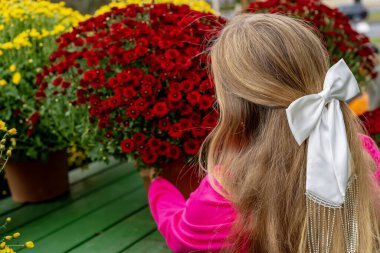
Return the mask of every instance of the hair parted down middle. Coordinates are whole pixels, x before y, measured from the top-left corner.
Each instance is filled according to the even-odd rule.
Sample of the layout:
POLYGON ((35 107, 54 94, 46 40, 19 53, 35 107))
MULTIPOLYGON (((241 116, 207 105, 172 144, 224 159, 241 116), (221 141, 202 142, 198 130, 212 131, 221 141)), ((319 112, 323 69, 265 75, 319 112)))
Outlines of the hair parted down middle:
MULTIPOLYGON (((211 69, 214 80, 220 116, 218 124, 206 140, 202 148, 204 156, 200 155, 200 161, 212 177, 218 180, 226 191, 225 195, 236 207, 239 214, 225 252, 242 252, 245 248, 248 252, 293 253, 308 252, 306 226, 306 206, 305 189, 307 142, 299 146, 296 142, 289 128, 285 110, 295 100, 305 95, 319 93, 323 88, 324 78, 329 66, 329 59, 326 50, 318 37, 306 23, 285 16, 272 14, 242 14, 231 19, 211 46, 211 69)), ((372 174, 376 166, 370 157, 362 148, 359 134, 364 132, 358 120, 345 103, 340 102, 347 130, 347 136, 352 158, 352 168, 357 177, 359 188, 359 227, 359 252, 377 252, 379 248, 379 221, 378 188, 372 174)), ((338 213, 334 230, 334 240, 330 252, 339 253, 346 252, 340 214, 338 213)))

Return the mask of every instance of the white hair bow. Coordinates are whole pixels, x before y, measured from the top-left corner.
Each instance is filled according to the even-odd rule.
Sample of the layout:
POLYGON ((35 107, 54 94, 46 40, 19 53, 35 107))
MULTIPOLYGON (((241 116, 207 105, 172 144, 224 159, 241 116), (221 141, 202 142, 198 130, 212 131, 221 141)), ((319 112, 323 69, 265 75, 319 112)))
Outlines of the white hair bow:
POLYGON ((307 164, 306 181, 306 193, 308 197, 332 207, 337 207, 342 205, 344 201, 349 178, 351 173, 350 162, 350 152, 347 139, 345 124, 339 101, 346 101, 356 96, 359 92, 359 88, 354 76, 346 64, 342 59, 328 70, 324 82, 323 91, 317 94, 308 95, 300 98, 293 102, 286 110, 288 121, 292 132, 299 146, 308 138, 307 164))

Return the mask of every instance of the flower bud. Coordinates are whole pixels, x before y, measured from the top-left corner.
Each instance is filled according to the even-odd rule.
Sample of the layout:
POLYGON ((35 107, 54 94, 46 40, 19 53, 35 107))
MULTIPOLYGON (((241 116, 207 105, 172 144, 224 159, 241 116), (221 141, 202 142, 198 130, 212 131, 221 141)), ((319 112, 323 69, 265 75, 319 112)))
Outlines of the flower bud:
POLYGON ((28 248, 34 248, 34 243, 31 241, 29 241, 25 243, 25 247, 28 248))
POLYGON ((12 156, 12 149, 8 149, 6 153, 6 155, 8 158, 12 156))

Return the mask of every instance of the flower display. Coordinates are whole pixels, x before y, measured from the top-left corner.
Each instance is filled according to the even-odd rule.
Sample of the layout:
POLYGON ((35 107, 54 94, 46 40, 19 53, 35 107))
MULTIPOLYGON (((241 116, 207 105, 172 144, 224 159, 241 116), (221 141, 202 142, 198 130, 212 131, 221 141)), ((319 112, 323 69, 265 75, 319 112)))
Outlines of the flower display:
POLYGON ((108 12, 112 10, 112 8, 123 8, 130 4, 136 4, 142 6, 143 4, 162 3, 170 3, 178 5, 188 5, 191 9, 196 11, 215 14, 215 12, 210 5, 210 4, 203 0, 113 0, 112 2, 106 5, 101 6, 95 13, 95 16, 97 16, 108 12))
POLYGON ((363 89, 370 80, 376 78, 377 74, 375 70, 374 53, 370 46, 368 37, 357 32, 352 28, 349 22, 349 18, 337 9, 328 7, 319 0, 312 0, 308 1, 302 0, 267 0, 252 2, 246 12, 263 13, 283 13, 298 18, 300 18, 312 24, 318 30, 322 40, 324 41, 331 58, 331 66, 342 58, 344 59, 354 74, 359 84, 363 89))
POLYGON ((50 59, 52 63, 43 74, 37 76, 36 83, 40 86, 35 98, 40 101, 43 108, 38 111, 47 119, 63 119, 62 113, 70 116, 70 122, 51 125, 58 131, 70 133, 61 128, 62 124, 71 124, 75 134, 66 138, 83 140, 81 147, 89 147, 88 154, 92 160, 112 155, 116 157, 130 157, 136 159, 138 167, 152 166, 159 169, 161 163, 176 159, 193 157, 198 151, 204 138, 216 124, 218 116, 213 108, 214 100, 214 89, 206 68, 207 55, 203 54, 207 41, 212 38, 224 23, 224 20, 209 13, 203 13, 191 10, 188 5, 158 4, 130 5, 121 9, 114 7, 111 11, 83 22, 71 32, 62 35, 58 40, 58 50, 51 55, 50 59))
POLYGON ((39 113, 34 113, 35 104, 34 95, 38 88, 34 84, 34 79, 37 72, 42 71, 42 66, 48 63, 50 54, 56 49, 55 39, 60 35, 87 18, 83 16, 78 12, 64 6, 64 3, 51 3, 50 1, 38 0, 0 0, 0 116, 3 120, 7 121, 10 127, 17 127, 19 131, 19 144, 18 149, 20 152, 16 156, 25 156, 35 159, 47 154, 49 152, 42 152, 50 148, 56 148, 58 144, 64 148, 62 141, 57 133, 47 132, 45 127, 39 123, 39 113))

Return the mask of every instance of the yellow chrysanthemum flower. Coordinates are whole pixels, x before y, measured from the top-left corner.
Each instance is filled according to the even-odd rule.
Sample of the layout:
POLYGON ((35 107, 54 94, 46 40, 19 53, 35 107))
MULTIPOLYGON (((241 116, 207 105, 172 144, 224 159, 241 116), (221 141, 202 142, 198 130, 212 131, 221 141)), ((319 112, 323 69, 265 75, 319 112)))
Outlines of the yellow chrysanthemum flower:
POLYGON ((89 16, 82 16, 79 12, 65 6, 65 2, 59 3, 52 3, 46 0, 20 0, 16 1, 12 0, 0 1, 0 18, 1 20, 0 31, 6 31, 10 36, 11 40, 6 42, 0 43, 0 49, 7 50, 15 49, 18 50, 24 47, 33 47, 33 40, 40 40, 46 37, 54 36, 54 37, 67 31, 80 22, 89 18, 89 16), (25 30, 18 30, 13 28, 21 23, 25 30))
POLYGON ((10 71, 12 72, 16 71, 16 67, 13 63, 9 68, 10 71))
POLYGON ((18 84, 19 84, 21 80, 21 76, 20 72, 16 72, 13 76, 12 78, 12 82, 17 85, 18 84))
POLYGON ((128 5, 131 4, 139 4, 137 5, 156 3, 172 3, 178 5, 189 5, 189 7, 193 10, 202 12, 215 14, 215 12, 212 8, 206 1, 202 0, 148 0, 114 0, 109 4, 101 7, 95 12, 95 16, 101 15, 105 13, 110 11, 113 7, 119 8, 123 8, 128 5))
POLYGON ((16 135, 17 134, 17 130, 14 128, 11 129, 7 132, 11 135, 16 135))
POLYGON ((0 82, 0 86, 5 86, 7 83, 7 81, 3 79, 1 79, 0 82))
MULTIPOLYGON (((6 125, 6 123, 4 121, 0 120, 0 131, 6 131, 7 130, 6 125)), ((8 218, 6 220, 8 223, 8 218)))
POLYGON ((7 246, 5 246, 4 249, 0 249, 0 253, 15 253, 15 251, 11 248, 7 246))
POLYGON ((13 238, 17 239, 18 238, 19 238, 21 234, 18 232, 17 232, 13 234, 13 238))

